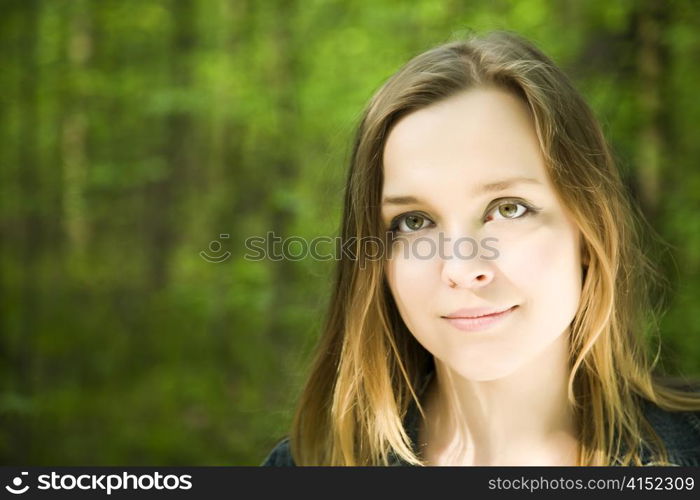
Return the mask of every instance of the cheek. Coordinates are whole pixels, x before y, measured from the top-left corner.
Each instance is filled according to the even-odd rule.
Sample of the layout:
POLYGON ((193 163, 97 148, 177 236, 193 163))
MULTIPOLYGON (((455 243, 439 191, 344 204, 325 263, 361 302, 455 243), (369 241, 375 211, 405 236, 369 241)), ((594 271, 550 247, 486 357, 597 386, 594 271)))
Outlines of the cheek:
POLYGON ((391 289, 395 296, 400 296, 406 298, 419 295, 426 290, 426 281, 433 272, 434 264, 430 260, 395 258, 387 262, 387 276, 391 289))
POLYGON ((396 246, 392 256, 386 263, 386 272, 388 284, 401 313, 407 323, 411 322, 411 316, 418 316, 421 312, 425 312, 429 297, 434 296, 434 284, 439 277, 439 270, 437 260, 428 253, 411 252, 407 258, 402 247, 396 246), (427 258, 420 258, 419 255, 425 255, 427 258))
POLYGON ((581 284, 580 251, 576 232, 571 226, 563 224, 542 225, 525 237, 509 241, 503 248, 499 265, 512 284, 526 295, 524 299, 530 301, 539 311, 565 315, 570 315, 573 307, 574 313, 580 297, 581 284))

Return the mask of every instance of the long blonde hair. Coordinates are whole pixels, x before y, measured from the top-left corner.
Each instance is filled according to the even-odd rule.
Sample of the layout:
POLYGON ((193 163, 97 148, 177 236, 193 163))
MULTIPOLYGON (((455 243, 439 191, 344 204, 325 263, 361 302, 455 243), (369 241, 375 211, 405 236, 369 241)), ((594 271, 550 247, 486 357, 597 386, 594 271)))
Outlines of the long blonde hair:
POLYGON ((364 112, 354 143, 346 186, 341 236, 357 258, 343 254, 338 262, 327 317, 308 377, 295 411, 290 436, 292 454, 296 465, 386 465, 391 452, 410 464, 421 465, 403 423, 412 401, 423 415, 417 391, 433 358, 415 339, 401 319, 385 279, 384 260, 362 259, 362 241, 368 237, 387 238, 380 218, 380 200, 383 182, 382 159, 384 145, 392 126, 405 115, 475 86, 495 85, 513 92, 529 105, 552 184, 581 230, 588 263, 580 304, 571 327, 568 396, 577 413, 580 444, 579 465, 641 465, 640 444, 650 445, 657 463, 668 461, 667 451, 640 409, 640 397, 667 410, 700 409, 700 397, 690 392, 683 392, 653 374, 658 357, 652 361, 649 340, 658 333, 658 318, 662 311, 653 285, 664 280, 645 251, 644 236, 654 232, 628 196, 597 119, 561 70, 532 44, 513 33, 501 31, 444 44, 414 57, 377 91, 364 112))

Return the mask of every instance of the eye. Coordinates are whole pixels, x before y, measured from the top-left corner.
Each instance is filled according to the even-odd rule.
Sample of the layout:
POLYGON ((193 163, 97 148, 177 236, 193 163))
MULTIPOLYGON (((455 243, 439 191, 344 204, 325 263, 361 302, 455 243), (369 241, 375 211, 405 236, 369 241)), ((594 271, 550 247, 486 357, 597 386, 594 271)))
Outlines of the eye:
POLYGON ((430 222, 430 219, 418 213, 407 213, 396 216, 391 222, 389 231, 393 233, 412 233, 424 228, 426 222, 430 222))
POLYGON ((485 222, 496 220, 519 219, 538 212, 540 210, 527 203, 518 200, 506 199, 496 205, 488 213, 485 222))

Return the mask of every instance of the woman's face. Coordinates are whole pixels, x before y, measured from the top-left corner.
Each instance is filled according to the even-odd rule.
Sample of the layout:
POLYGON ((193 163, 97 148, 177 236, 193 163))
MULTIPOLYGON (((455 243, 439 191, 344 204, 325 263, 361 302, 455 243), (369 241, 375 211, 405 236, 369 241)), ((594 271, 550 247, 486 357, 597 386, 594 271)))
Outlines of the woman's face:
POLYGON ((386 228, 394 227, 395 239, 387 266, 387 280, 403 320, 416 339, 437 359, 462 376, 474 380, 491 380, 507 376, 568 332, 580 300, 582 277, 579 231, 558 199, 548 177, 533 122, 526 103, 504 90, 479 87, 404 116, 393 128, 385 144, 382 216, 386 228), (444 316, 475 316, 506 309, 510 312, 488 320, 448 319, 444 316), (457 311, 464 308, 487 308, 481 311, 457 311))

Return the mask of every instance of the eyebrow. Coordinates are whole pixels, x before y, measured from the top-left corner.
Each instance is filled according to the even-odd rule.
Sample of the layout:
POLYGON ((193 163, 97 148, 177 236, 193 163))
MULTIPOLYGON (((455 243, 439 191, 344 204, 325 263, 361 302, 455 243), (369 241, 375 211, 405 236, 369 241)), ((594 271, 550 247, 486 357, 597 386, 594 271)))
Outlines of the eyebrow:
MULTIPOLYGON (((472 195, 475 196, 482 193, 489 193, 500 192, 518 184, 526 184, 543 185, 540 181, 534 178, 524 177, 515 177, 513 178, 505 179, 485 184, 479 186, 473 191, 472 195)), ((420 203, 420 200, 413 196, 388 196, 383 199, 383 204, 388 205, 407 205, 420 203)))

